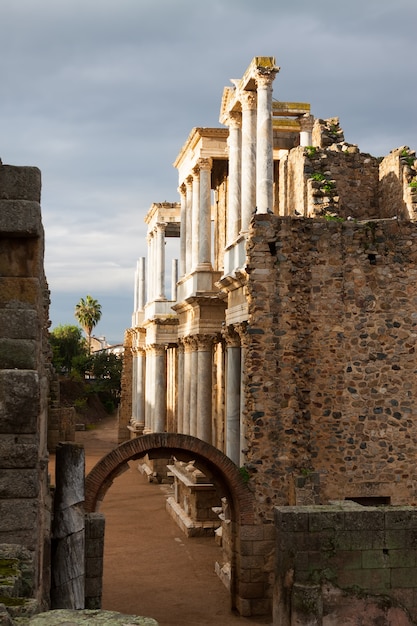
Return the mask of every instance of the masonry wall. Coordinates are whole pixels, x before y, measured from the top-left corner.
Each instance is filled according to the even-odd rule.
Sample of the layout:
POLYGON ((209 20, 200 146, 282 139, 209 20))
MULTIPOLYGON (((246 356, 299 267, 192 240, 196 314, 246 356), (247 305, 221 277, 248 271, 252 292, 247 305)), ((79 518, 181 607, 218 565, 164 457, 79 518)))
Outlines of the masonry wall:
POLYGON ((35 572, 31 590, 26 590, 46 606, 49 587, 50 500, 48 487, 47 418, 47 406, 49 390, 49 346, 47 337, 49 294, 43 270, 44 240, 40 204, 41 176, 38 168, 6 166, 0 164, 0 543, 19 544, 28 549, 33 557, 35 572))
POLYGON ((416 483, 417 471, 413 460, 417 454, 416 403, 417 262, 417 228, 414 223, 389 220, 361 223, 282 218, 267 215, 254 217, 248 244, 248 267, 249 321, 246 339, 245 386, 247 465, 258 504, 258 512, 263 519, 271 516, 271 505, 288 505, 294 476, 315 475, 319 481, 317 502, 324 503, 334 499, 377 497, 396 505, 417 503, 416 483))
POLYGON ((412 507, 387 508, 340 506, 322 506, 318 507, 284 507, 275 509, 275 517, 277 534, 276 553, 276 579, 274 597, 274 624, 285 626, 296 623, 300 626, 325 623, 329 626, 336 626, 347 623, 360 615, 363 626, 378 624, 382 626, 411 626, 417 618, 415 588, 417 584, 417 550, 415 538, 417 526, 416 510, 412 507))

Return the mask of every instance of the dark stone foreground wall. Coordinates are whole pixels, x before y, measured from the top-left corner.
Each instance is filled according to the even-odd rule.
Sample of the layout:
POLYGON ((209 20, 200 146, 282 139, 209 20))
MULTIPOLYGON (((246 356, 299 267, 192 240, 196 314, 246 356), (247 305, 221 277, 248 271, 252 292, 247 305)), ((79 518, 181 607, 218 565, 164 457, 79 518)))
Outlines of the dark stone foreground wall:
POLYGON ((49 560, 50 504, 47 469, 48 457, 46 444, 47 426, 47 406, 49 391, 49 351, 47 338, 49 294, 44 273, 44 237, 40 208, 41 174, 37 168, 7 166, 0 163, 0 544, 20 544, 29 550, 34 559, 34 575, 31 588, 25 590, 46 606, 49 589, 49 560))

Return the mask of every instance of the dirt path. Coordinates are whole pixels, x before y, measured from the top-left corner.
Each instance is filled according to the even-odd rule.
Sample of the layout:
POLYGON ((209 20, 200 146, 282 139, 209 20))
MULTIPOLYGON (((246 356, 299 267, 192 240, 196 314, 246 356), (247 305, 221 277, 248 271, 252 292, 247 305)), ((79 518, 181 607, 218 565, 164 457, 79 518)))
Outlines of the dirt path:
MULTIPOLYGON (((137 469, 137 462, 131 462, 127 471, 116 479, 106 495, 101 508, 106 518, 106 525, 103 592, 103 608, 127 613, 152 617, 158 621, 160 626, 252 626, 262 624, 270 624, 270 620, 239 617, 231 612, 229 594, 214 572, 214 563, 221 555, 212 538, 187 538, 165 511, 165 502, 169 486, 149 483, 137 469)), ((116 445, 115 419, 107 419, 93 431, 77 432, 77 441, 84 444, 86 454, 86 471, 90 470, 99 459, 116 445)))

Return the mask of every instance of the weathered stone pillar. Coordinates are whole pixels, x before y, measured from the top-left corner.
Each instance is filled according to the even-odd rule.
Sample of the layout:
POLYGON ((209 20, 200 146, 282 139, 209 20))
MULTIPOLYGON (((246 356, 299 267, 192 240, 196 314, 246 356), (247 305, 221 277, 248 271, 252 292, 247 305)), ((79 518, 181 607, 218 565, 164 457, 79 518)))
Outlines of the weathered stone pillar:
POLYGON ((306 114, 299 118, 300 126, 301 130, 300 131, 300 146, 312 146, 312 133, 314 122, 314 116, 306 114))
POLYGON ((189 176, 186 180, 186 220, 185 224, 186 232, 185 236, 186 244, 186 268, 185 273, 187 274, 191 272, 192 266, 192 251, 193 229, 193 183, 193 177, 189 176))
POLYGON ((186 187, 184 183, 177 189, 180 194, 180 202, 181 206, 180 213, 180 255, 179 272, 181 277, 186 274, 186 256, 187 238, 186 234, 187 230, 187 208, 186 191, 186 187))
POLYGON ((275 75, 278 70, 276 68, 265 73, 258 72, 256 77, 257 87, 257 139, 256 162, 256 199, 257 213, 265 213, 272 209, 273 205, 273 141, 272 118, 272 85, 275 75))
POLYGON ((242 114, 239 112, 231 112, 228 117, 229 135, 228 141, 229 159, 228 196, 227 219, 227 238, 226 245, 229 246, 234 243, 238 236, 241 223, 241 136, 242 114))
POLYGON ((178 355, 178 366, 177 389, 177 433, 184 433, 184 395, 185 391, 184 386, 184 345, 181 339, 178 343, 177 353, 178 355))
POLYGON ((197 165, 193 170, 192 200, 192 239, 191 254, 192 258, 191 265, 191 271, 193 271, 197 268, 199 259, 199 246, 200 224, 199 225, 200 217, 200 171, 197 165))
POLYGON ((59 443, 56 449, 56 486, 54 500, 54 514, 52 528, 52 569, 51 592, 51 608, 83 609, 85 601, 85 516, 83 504, 85 499, 84 489, 85 461, 84 449, 81 445, 69 442, 59 443))
POLYGON ((199 211, 198 234, 198 264, 197 268, 200 270, 212 271, 211 258, 211 180, 212 158, 205 158, 198 161, 200 174, 200 188, 199 211))
POLYGON ((226 455, 239 466, 240 459, 240 404, 241 382, 241 352, 239 336, 232 330, 226 334, 227 351, 226 356, 227 361, 226 370, 226 455))
POLYGON ((213 336, 197 336, 198 348, 198 373, 197 378, 198 382, 197 395, 197 437, 209 443, 212 443, 212 356, 213 336))
POLYGON ((247 232, 252 215, 255 211, 256 205, 256 107, 257 101, 255 92, 244 92, 241 99, 242 111, 242 135, 241 180, 241 199, 242 203, 241 214, 241 231, 247 232))
POLYGON ((158 223, 156 227, 156 251, 156 289, 155 298, 159 300, 166 300, 165 289, 165 231, 166 223, 158 223))
POLYGON ((100 609, 102 596, 103 564, 104 550, 105 518, 103 514, 94 512, 85 515, 85 609, 100 609))
POLYGON ((167 405, 166 401, 167 393, 166 366, 166 353, 165 346, 155 344, 153 347, 155 363, 153 390, 154 409, 153 432, 165 432, 166 428, 166 415, 167 405))
POLYGON ((198 357, 197 344, 194 336, 191 340, 192 349, 190 362, 191 368, 190 400, 190 432, 189 434, 195 437, 197 436, 197 406, 198 386, 199 382, 198 377, 198 357))

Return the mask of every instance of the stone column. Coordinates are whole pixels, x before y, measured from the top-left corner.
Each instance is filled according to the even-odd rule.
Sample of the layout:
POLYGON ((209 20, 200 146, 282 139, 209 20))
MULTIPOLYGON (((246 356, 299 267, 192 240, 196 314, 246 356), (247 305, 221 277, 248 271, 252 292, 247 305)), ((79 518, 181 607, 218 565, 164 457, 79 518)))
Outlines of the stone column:
POLYGON ((213 337, 209 335, 205 336, 197 336, 198 362, 197 367, 198 371, 197 380, 198 380, 197 397, 197 438, 212 444, 212 357, 213 337))
POLYGON ((154 355, 151 346, 146 346, 145 351, 146 357, 145 378, 146 376, 145 389, 145 419, 144 434, 150 434, 153 430, 153 404, 152 400, 153 396, 154 376, 154 355))
POLYGON ((199 270, 212 271, 211 256, 211 180, 212 158, 205 158, 199 159, 198 163, 200 174, 200 187, 199 210, 198 233, 198 263, 197 267, 199 270))
POLYGON ((155 344, 153 347, 155 364, 153 388, 154 408, 153 432, 165 432, 166 426, 166 397, 167 391, 166 368, 166 353, 165 346, 155 344))
POLYGON ((140 257, 137 263, 137 309, 135 310, 142 311, 146 302, 145 297, 145 257, 140 257))
POLYGON ((171 274, 171 300, 175 302, 176 302, 177 298, 177 293, 178 271, 178 259, 172 259, 171 274))
POLYGON ((247 233, 252 215, 255 211, 256 207, 256 107, 257 101, 255 92, 244 92, 241 99, 242 113, 242 130, 241 183, 241 230, 247 233))
POLYGON ((187 239, 186 235, 187 229, 186 218, 187 212, 186 189, 185 183, 178 188, 180 195, 181 206, 180 213, 180 256, 179 271, 182 278, 186 273, 186 253, 187 239))
POLYGON ((177 433, 184 433, 184 391, 185 393, 184 384, 184 346, 183 342, 179 339, 177 351, 178 357, 178 367, 177 390, 177 433))
POLYGON ((229 133, 228 143, 229 159, 228 196, 227 217, 227 238, 226 245, 229 246, 234 243, 238 236, 241 224, 241 136, 242 114, 239 112, 231 112, 228 119, 229 133))
POLYGON ((300 146, 312 146, 312 133, 314 122, 314 116, 306 114, 299 118, 300 126, 300 146))
POLYGON ((54 512, 52 530, 52 557, 51 608, 83 609, 85 600, 85 521, 83 503, 85 499, 84 487, 85 465, 85 457, 83 445, 70 442, 61 443, 56 448, 56 487, 54 499, 54 512))
POLYGON ((183 412, 183 434, 190 434, 190 407, 191 385, 191 363, 192 343, 188 337, 183 340, 184 346, 184 389, 183 412))
POLYGON ((145 427, 145 395, 144 391, 145 379, 145 357, 144 350, 140 348, 134 349, 134 403, 132 412, 134 421, 133 425, 136 434, 142 434, 145 427))
POLYGON ((273 202, 273 141, 272 118, 272 84, 277 70, 275 69, 264 73, 258 72, 256 77, 257 87, 257 138, 256 171, 256 199, 257 213, 267 213, 269 209, 272 212, 273 202))
POLYGON ((199 223, 200 213, 200 171, 198 165, 193 169, 192 204, 192 241, 191 258, 192 256, 191 265, 191 271, 194 271, 198 267, 199 253, 199 241, 200 227, 199 223))
POLYGON ((226 340, 227 348, 226 357, 227 361, 226 368, 226 454, 235 464, 239 465, 240 459, 240 402, 241 380, 241 352, 239 336, 233 330, 226 334, 226 340))
POLYGON ((194 337, 190 338, 192 349, 190 359, 191 373, 190 396, 190 435, 197 437, 197 412, 198 404, 197 406, 198 388, 199 383, 198 376, 198 354, 196 341, 194 337))
POLYGON ((152 231, 147 234, 147 242, 148 252, 147 256, 148 260, 147 275, 147 302, 150 302, 154 300, 154 244, 153 246, 154 239, 154 235, 152 231))
POLYGON ((156 226, 156 275, 156 289, 155 298, 159 300, 166 300, 165 291, 165 233, 166 223, 158 223, 156 226))
POLYGON ((189 176, 186 180, 186 226, 185 224, 186 232, 185 236, 186 244, 186 274, 190 273, 192 268, 192 247, 193 217, 192 213, 193 197, 193 177, 189 176))

